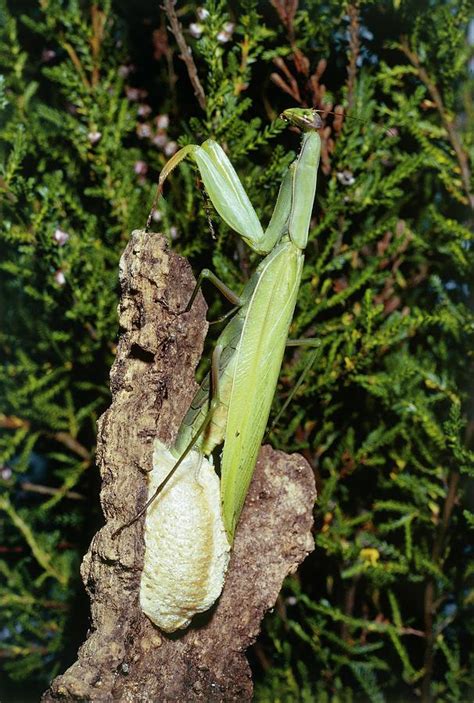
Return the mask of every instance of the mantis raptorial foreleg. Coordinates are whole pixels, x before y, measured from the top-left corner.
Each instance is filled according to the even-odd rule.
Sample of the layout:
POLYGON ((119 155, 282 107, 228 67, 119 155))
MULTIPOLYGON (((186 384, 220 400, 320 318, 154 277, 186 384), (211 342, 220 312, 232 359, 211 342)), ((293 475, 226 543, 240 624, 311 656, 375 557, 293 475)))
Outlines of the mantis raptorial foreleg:
MULTIPOLYGON (((201 145, 188 145, 175 154, 160 174, 158 192, 174 168, 187 156, 194 159, 211 202, 222 219, 256 252, 265 256, 238 297, 208 272, 202 274, 186 310, 192 305, 200 283, 207 277, 240 306, 218 338, 211 379, 205 379, 181 425, 176 441, 170 449, 161 447, 155 452, 156 473, 160 476, 145 506, 128 524, 147 511, 145 530, 149 535, 149 516, 160 508, 162 519, 166 524, 174 497, 185 488, 201 507, 208 504, 198 496, 212 495, 214 488, 209 484, 200 491, 195 484, 201 468, 211 466, 207 459, 218 445, 223 444, 221 461, 220 504, 216 510, 215 500, 196 517, 216 535, 227 534, 218 544, 231 544, 256 462, 269 414, 300 284, 303 262, 314 198, 321 144, 317 129, 321 126, 319 117, 314 110, 289 109, 281 116, 304 132, 300 153, 288 169, 283 179, 270 223, 264 230, 234 169, 223 149, 210 139, 201 145), (189 459, 192 469, 183 475, 182 468, 189 459), (182 488, 172 485, 179 474, 182 488), (219 392, 211 394, 208 389, 217 387, 219 392)), ((173 600, 176 616, 153 607, 153 579, 149 565, 157 561, 156 552, 159 547, 150 538, 147 542, 145 560, 146 588, 142 583, 141 598, 145 612, 161 627, 168 629, 185 626, 193 610, 199 612, 209 605, 209 593, 193 591, 192 608, 187 607, 187 585, 183 585, 183 595, 175 597, 178 584, 174 585, 173 600)), ((213 573, 212 584, 222 583, 226 563, 225 548, 196 563, 192 545, 188 562, 203 572, 186 577, 195 582, 207 582, 213 573)), ((166 541, 166 552, 171 543, 181 544, 179 516, 163 537, 166 541)), ((157 585, 156 598, 169 602, 168 595, 157 585)), ((211 594, 217 598, 215 587, 211 594)))

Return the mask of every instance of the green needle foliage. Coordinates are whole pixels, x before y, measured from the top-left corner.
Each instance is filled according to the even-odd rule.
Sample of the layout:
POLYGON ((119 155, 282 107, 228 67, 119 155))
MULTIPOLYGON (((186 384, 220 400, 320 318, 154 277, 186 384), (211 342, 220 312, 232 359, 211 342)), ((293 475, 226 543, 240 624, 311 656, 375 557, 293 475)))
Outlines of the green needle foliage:
MULTIPOLYGON (((319 337, 322 350, 269 437, 276 448, 301 452, 314 467, 319 496, 315 511, 315 552, 285 587, 253 653, 257 701, 465 701, 474 689, 473 663, 472 474, 473 237, 471 233, 473 197, 470 160, 474 139, 468 37, 469 3, 457 0, 340 3, 332 0, 177 3, 182 38, 193 51, 185 64, 167 25, 171 22, 157 4, 97 0, 0 0, 0 301, 2 306, 0 392, 0 573, 0 659, 5 686, 42 687, 70 662, 87 626, 87 608, 80 623, 71 616, 81 598, 79 562, 100 520, 94 452, 95 420, 108 405, 108 376, 117 336, 118 260, 132 230, 145 224, 158 172, 177 146, 213 137, 226 148, 264 223, 270 218, 282 174, 297 150, 298 138, 277 117, 286 106, 309 105, 338 114, 326 114, 318 194, 292 337, 319 337)), ((237 291, 257 261, 210 209, 192 165, 184 164, 171 177, 153 222, 198 269, 208 266, 237 291)), ((288 351, 274 404, 274 416, 279 412, 313 351, 288 351)), ((209 318, 216 318, 227 309, 211 293, 209 318)))

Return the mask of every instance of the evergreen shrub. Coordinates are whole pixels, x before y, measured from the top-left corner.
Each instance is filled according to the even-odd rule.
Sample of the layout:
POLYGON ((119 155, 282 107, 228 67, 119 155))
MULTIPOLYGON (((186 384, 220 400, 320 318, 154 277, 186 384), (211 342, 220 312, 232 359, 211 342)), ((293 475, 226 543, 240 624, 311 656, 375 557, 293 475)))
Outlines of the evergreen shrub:
MULTIPOLYGON (((252 654, 258 701, 465 701, 473 691, 472 442, 473 259, 471 154, 473 146, 472 77, 468 78, 470 4, 462 0, 395 0, 348 2, 304 0, 178 2, 179 37, 192 51, 185 64, 160 3, 103 0, 0 0, 0 300, 2 305, 0 392, 0 575, 2 700, 27 700, 27 690, 39 692, 72 661, 87 628, 87 606, 78 574, 80 560, 101 520, 94 452, 96 420, 109 404, 108 376, 117 338, 118 262, 131 230, 145 225, 159 170, 178 146, 212 137, 226 148, 263 222, 270 217, 281 177, 298 147, 298 138, 277 117, 286 106, 307 105, 324 110, 323 157, 301 291, 291 335, 320 337, 323 351, 269 437, 276 448, 301 452, 313 466, 320 495, 315 510, 315 552, 286 584, 252 654)), ((153 222, 198 269, 208 266, 236 290, 258 260, 209 209, 191 164, 183 165, 170 180, 153 222)), ((308 361, 307 353, 296 349, 287 354, 274 403, 275 417, 308 361)), ((210 319, 222 314, 221 302, 210 294, 210 319)))

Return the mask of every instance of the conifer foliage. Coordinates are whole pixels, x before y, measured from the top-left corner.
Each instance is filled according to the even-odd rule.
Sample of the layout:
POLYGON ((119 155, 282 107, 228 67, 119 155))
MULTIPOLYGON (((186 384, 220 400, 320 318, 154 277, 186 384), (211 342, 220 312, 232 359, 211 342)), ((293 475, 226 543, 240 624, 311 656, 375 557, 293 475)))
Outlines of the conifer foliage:
MULTIPOLYGON (((277 118, 283 108, 296 105, 320 108, 324 119, 322 163, 301 291, 291 335, 321 338, 321 351, 287 409, 282 406, 313 352, 288 352, 274 403, 274 417, 283 409, 269 439, 278 448, 302 452, 314 467, 320 497, 315 508, 315 551, 297 575, 288 580, 253 652, 257 701, 465 701, 474 684, 471 640, 474 635, 472 569, 472 355, 474 328, 472 297, 473 237, 470 229, 474 201, 470 157, 474 133, 469 81, 468 3, 461 0, 354 2, 295 0, 183 3, 125 3, 118 0, 0 0, 0 300, 1 304, 0 437, 0 664, 5 690, 41 688, 68 663, 88 624, 76 614, 82 593, 77 567, 100 518, 94 451, 95 420, 109 403, 108 378, 117 336, 118 260, 132 229, 145 225, 159 169, 180 145, 216 138, 228 152, 263 222, 270 217, 281 177, 295 153, 298 138, 277 118)), ((152 223, 199 269, 207 265, 237 291, 257 261, 210 209, 192 165, 183 164, 170 180, 152 223)), ((224 310, 212 296, 209 317, 218 317, 224 310)))

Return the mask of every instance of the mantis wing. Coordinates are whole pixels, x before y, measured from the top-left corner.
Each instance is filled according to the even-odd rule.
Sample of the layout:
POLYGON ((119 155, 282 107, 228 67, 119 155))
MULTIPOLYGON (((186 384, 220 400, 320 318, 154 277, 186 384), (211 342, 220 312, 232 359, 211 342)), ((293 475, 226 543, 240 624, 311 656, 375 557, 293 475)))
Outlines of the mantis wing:
POLYGON ((242 333, 237 349, 229 401, 229 405, 221 472, 221 489, 224 523, 231 542, 243 506, 265 430, 281 365, 290 323, 292 319, 302 272, 303 253, 288 240, 276 247, 261 263, 256 272, 257 281, 245 306, 245 318, 242 333))

